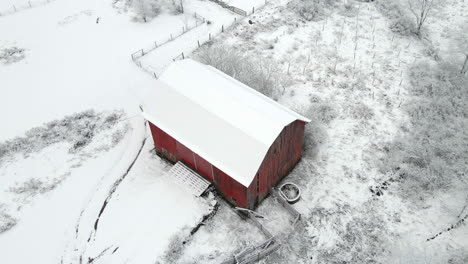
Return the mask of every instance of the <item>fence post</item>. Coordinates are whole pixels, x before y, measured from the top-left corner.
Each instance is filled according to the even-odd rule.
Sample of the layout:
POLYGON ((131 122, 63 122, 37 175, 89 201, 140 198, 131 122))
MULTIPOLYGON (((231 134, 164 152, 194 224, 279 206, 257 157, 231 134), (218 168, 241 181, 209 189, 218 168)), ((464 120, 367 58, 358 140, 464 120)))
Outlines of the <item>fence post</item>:
POLYGON ((171 33, 170 35, 170 39, 173 40, 173 37, 171 33))
POLYGON ((13 4, 14 12, 17 12, 16 6, 14 5, 13 4))
POLYGON ((197 41, 199 49, 200 47, 200 43, 198 39, 197 41))
POLYGON ((158 46, 156 41, 154 42, 155 44, 155 48, 159 47, 158 46))
POLYGON ((222 25, 222 29, 221 32, 224 33, 224 25, 222 25))
POLYGON ((182 59, 185 59, 184 53, 182 51, 181 56, 182 54, 182 59))
POLYGON ((153 72, 153 75, 156 80, 157 78, 157 76, 155 72, 153 72))
POLYGON ((28 1, 29 7, 32 8, 31 3, 32 2, 28 1))
POLYGON ((209 40, 211 40, 211 33, 209 33, 209 40))
POLYGON ((255 7, 252 7, 252 15, 255 11, 255 7))

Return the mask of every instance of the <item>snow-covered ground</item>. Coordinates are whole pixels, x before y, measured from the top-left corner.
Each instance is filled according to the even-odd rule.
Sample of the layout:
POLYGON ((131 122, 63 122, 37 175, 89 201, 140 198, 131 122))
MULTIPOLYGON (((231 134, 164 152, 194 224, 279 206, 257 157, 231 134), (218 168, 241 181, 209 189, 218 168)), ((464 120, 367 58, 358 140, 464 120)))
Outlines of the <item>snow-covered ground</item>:
MULTIPOLYGON (((278 98, 281 103, 318 119, 311 122, 323 123, 313 131, 319 136, 318 150, 314 156, 308 154, 286 180, 299 183, 303 190, 302 200, 294 205, 304 216, 302 223, 295 231, 297 235, 282 234, 277 230, 284 246, 264 263, 381 263, 465 263, 468 245, 468 228, 465 224, 452 228, 466 213, 459 215, 466 203, 466 189, 464 185, 452 187, 450 194, 439 192, 430 195, 424 203, 413 203, 403 199, 399 194, 402 183, 394 182, 382 196, 373 195, 369 190, 393 177, 387 173, 388 169, 379 167, 378 159, 387 159, 383 146, 401 135, 411 119, 401 105, 412 100, 408 90, 413 89, 409 72, 416 62, 432 61, 433 57, 427 51, 427 43, 413 36, 402 36, 391 32, 388 19, 378 11, 375 3, 352 2, 352 9, 340 6, 323 20, 306 22, 290 9, 286 8, 286 1, 274 1, 248 19, 254 21, 253 25, 245 21, 220 37, 214 45, 228 44, 229 48, 248 57, 274 58, 291 77, 293 84, 278 98), (427 240, 440 232, 440 236, 433 240, 427 240)), ((457 8, 464 11, 451 12, 455 7, 448 5, 444 12, 451 14, 450 20, 442 22, 440 28, 427 26, 440 34, 448 27, 460 22, 466 14, 466 5, 458 0, 457 8)), ((261 213, 268 214, 279 209, 270 201, 266 201, 257 209, 261 213)), ((278 225, 287 231, 291 224, 283 219, 268 219, 265 224, 278 225)), ((221 216, 214 216, 213 226, 219 225, 215 221, 223 221, 221 216)), ((201 254, 200 259, 208 255, 201 254)))
MULTIPOLYGON (((178 31, 188 22, 191 16, 163 13, 148 23, 134 22, 130 12, 114 7, 111 1, 83 1, 61 0, 5 16, 0 16, 0 50, 23 50, 14 60, 0 60, 0 87, 2 94, 0 101, 0 120, 6 124, 0 135, 1 142, 24 134, 27 130, 63 116, 89 109, 108 111, 122 109, 126 114, 117 127, 99 134, 80 152, 70 152, 70 143, 65 139, 23 156, 21 152, 7 158, 0 166, 0 226, 12 225, 0 234, 1 263, 58 263, 62 261, 77 263, 92 260, 103 263, 152 263, 165 252, 173 237, 179 235, 186 236, 213 208, 213 198, 197 198, 183 191, 163 177, 169 166, 151 152, 152 140, 145 128, 138 106, 145 90, 151 88, 154 79, 142 72, 131 60, 130 54, 144 46, 178 31), (113 131, 127 127, 120 142, 110 142, 113 131), (124 173, 138 157, 128 174, 124 173)), ((183 48, 174 46, 173 50, 183 48)))

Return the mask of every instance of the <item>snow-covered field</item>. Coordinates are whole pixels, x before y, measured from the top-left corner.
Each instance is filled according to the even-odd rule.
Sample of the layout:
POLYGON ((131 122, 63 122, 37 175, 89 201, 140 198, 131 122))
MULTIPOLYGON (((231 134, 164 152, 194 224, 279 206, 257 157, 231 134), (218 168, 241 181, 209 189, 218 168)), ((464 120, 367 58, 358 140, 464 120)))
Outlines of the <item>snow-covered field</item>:
MULTIPOLYGON (((301 185, 303 197, 294 207, 304 216, 298 224, 292 227, 292 217, 272 198, 266 199, 257 210, 267 218, 259 220, 278 237, 282 247, 260 263, 468 263, 468 227, 463 219, 468 213, 467 184, 458 178, 440 190, 426 191, 404 180, 392 151, 405 149, 407 137, 415 147, 410 158, 421 164, 418 138, 425 134, 412 134, 417 122, 410 107, 431 99, 414 87, 425 78, 415 74, 415 66, 425 64, 437 66, 449 61, 461 66, 462 57, 453 52, 454 41, 461 36, 458 29, 467 22, 468 6, 467 1, 449 0, 428 19, 422 38, 395 34, 391 29, 392 19, 382 12, 377 2, 345 1, 332 8, 320 19, 307 21, 299 16, 294 5, 300 1, 271 0, 263 7, 265 0, 230 0, 225 2, 250 12, 253 6, 256 12, 245 19, 211 1, 201 0, 184 0, 185 15, 164 11, 146 23, 136 21, 126 1, 56 0, 0 17, 0 54, 14 54, 0 58, 0 120, 4 125, 0 134, 0 263, 220 263, 242 248, 260 243, 265 239, 256 227, 240 218, 224 203, 209 195, 197 198, 179 188, 163 175, 171 166, 152 152, 152 140, 138 107, 147 90, 152 88, 154 78, 135 65, 130 55, 140 49, 165 41, 171 34, 178 35, 183 27, 195 23, 194 12, 211 22, 197 27, 139 59, 143 68, 159 75, 170 62, 182 53, 196 59, 198 42, 205 43, 210 34, 215 40, 208 45, 224 45, 248 58, 257 58, 274 61, 288 78, 287 87, 274 96, 279 102, 314 119, 307 134, 304 158, 286 179, 301 185), (93 108, 95 115, 83 114, 82 127, 73 130, 64 117, 93 108), (54 120, 56 125, 41 130, 40 126, 54 120), (214 216, 202 223, 203 218, 214 212, 214 216), (38 139, 31 143, 25 137, 38 139), (117 118, 107 119, 113 112, 117 118)), ((461 102, 461 108, 446 110, 463 113, 446 123, 434 123, 446 136, 437 159, 438 164, 444 164, 444 154, 451 149, 458 154, 444 171, 447 175, 460 165, 459 175, 466 175, 467 121, 466 93, 457 92, 443 100, 461 102)), ((0 2, 0 13, 13 5, 28 5, 27 1, 11 0, 0 2)), ((441 74, 440 79, 448 85, 452 77, 441 74)), ((457 77, 461 85, 467 85, 466 77, 457 77)), ((437 167, 431 167, 431 177, 437 173, 437 167)))

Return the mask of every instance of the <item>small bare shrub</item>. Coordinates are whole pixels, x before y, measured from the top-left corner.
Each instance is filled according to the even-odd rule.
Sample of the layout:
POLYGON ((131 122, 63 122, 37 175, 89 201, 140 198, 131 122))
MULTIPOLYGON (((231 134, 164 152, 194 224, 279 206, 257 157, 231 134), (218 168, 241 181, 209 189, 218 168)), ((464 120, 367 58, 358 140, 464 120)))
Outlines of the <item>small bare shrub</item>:
POLYGON ((0 61, 3 61, 4 64, 9 64, 17 62, 23 60, 25 57, 25 49, 20 48, 16 47, 12 47, 10 48, 6 48, 2 50, 0 50, 0 61))
POLYGON ((301 0, 299 1, 294 1, 290 2, 293 8, 299 15, 299 16, 308 21, 317 21, 322 19, 326 17, 330 9, 336 6, 337 0, 301 0))
POLYGON ((6 212, 6 209, 4 205, 2 204, 0 204, 0 233, 1 235, 4 231, 5 232, 13 227, 17 224, 17 219, 14 218, 6 212))
POLYGON ((328 125, 331 121, 338 117, 338 111, 330 104, 317 97, 314 96, 310 98, 310 100, 311 104, 307 110, 306 110, 305 114, 309 119, 320 122, 320 123, 328 125))
POLYGON ((408 0, 409 9, 414 16, 416 20, 416 34, 420 35, 422 27, 429 15, 435 4, 437 0, 408 0))
POLYGON ((155 17, 160 13, 161 9, 160 1, 158 0, 134 0, 132 3, 137 16, 136 19, 141 20, 146 23, 155 17))
POLYGON ((0 143, 0 164, 8 157, 18 153, 21 153, 25 155, 42 150, 46 147, 59 142, 69 142, 72 146, 69 152, 76 152, 90 143, 98 132, 112 128, 120 120, 124 114, 122 111, 116 111, 109 113, 98 113, 93 110, 89 110, 67 116, 60 120, 55 120, 47 123, 42 126, 33 128, 25 133, 25 137, 19 137, 0 143))
POLYGON ((28 196, 34 196, 41 193, 45 193, 50 191, 56 188, 57 186, 61 181, 60 179, 55 179, 51 182, 50 183, 46 183, 38 179, 34 178, 22 183, 15 187, 10 188, 10 191, 15 193, 18 194, 24 194, 28 196))
POLYGON ((389 19, 390 23, 390 28, 393 32, 401 35, 406 36, 416 33, 416 26, 413 21, 400 3, 397 1, 381 0, 383 1, 376 1, 377 7, 381 14, 389 19))
POLYGON ((359 119, 368 120, 372 119, 374 115, 374 111, 366 105, 363 103, 359 102, 351 106, 351 113, 350 111, 351 116, 355 119, 359 119))

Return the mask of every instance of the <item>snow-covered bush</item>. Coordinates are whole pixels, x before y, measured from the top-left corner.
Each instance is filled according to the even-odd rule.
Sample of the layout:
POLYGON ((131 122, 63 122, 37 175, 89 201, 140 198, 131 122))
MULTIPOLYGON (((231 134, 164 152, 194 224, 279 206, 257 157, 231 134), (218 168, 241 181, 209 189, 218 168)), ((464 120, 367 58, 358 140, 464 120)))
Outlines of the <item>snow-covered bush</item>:
POLYGON ((329 243, 330 247, 325 247, 318 248, 316 263, 383 263, 388 259, 389 249, 388 251, 389 242, 384 234, 386 233, 386 223, 379 212, 380 206, 376 203, 372 201, 368 201, 359 208, 352 208, 345 203, 341 208, 333 210, 322 208, 313 213, 311 217, 316 226, 321 226, 324 222, 326 226, 331 224, 334 232, 333 236, 334 240, 333 243, 329 243), (352 218, 349 219, 350 212, 352 212, 352 218))
POLYGON ((4 64, 9 64, 17 62, 25 58, 25 49, 20 48, 16 47, 10 47, 12 48, 7 48, 0 50, 0 61, 3 61, 4 64))
POLYGON ((0 204, 0 234, 10 229, 17 224, 17 219, 14 218, 10 215, 7 212, 4 204, 0 204))
POLYGON ((158 15, 160 13, 161 9, 160 1, 158 0, 133 0, 133 6, 139 20, 140 19, 145 23, 147 22, 158 15))
POLYGON ((213 44, 211 45, 207 45, 198 50, 196 54, 196 59, 205 64, 210 65, 245 84, 266 95, 275 99, 284 88, 289 85, 290 81, 289 77, 282 71, 276 61, 272 59, 249 57, 237 51, 226 45, 218 44, 213 44))
POLYGON ((136 16, 135 18, 137 21, 148 22, 163 12, 168 12, 176 15, 184 13, 185 0, 127 0, 128 5, 132 7, 134 11, 136 16))
POLYGON ((79 150, 90 143, 98 132, 109 129, 115 126, 118 121, 125 115, 120 111, 116 111, 108 113, 99 113, 92 110, 88 110, 67 116, 60 120, 55 120, 47 123, 42 126, 33 128, 25 133, 25 136, 12 139, 0 144, 0 164, 7 158, 15 154, 22 154, 27 156, 28 154, 39 151, 46 147, 59 142, 69 142, 71 145, 70 152, 75 152, 79 150))
POLYGON ((340 14, 344 16, 350 17, 354 17, 356 16, 358 12, 358 8, 352 3, 354 2, 348 2, 344 4, 343 4, 341 8, 340 14))
POLYGON ((351 116, 355 119, 359 119, 368 120, 372 119, 374 115, 374 113, 373 109, 372 109, 363 103, 361 102, 359 102, 350 106, 350 112, 351 116))
POLYGON ((46 183, 40 180, 35 178, 31 178, 31 179, 27 181, 17 185, 17 186, 10 188, 10 191, 17 194, 24 194, 28 196, 28 197, 37 195, 37 194, 41 193, 45 193, 56 188, 57 186, 61 181, 60 179, 55 179, 52 181, 48 183, 46 183))
POLYGON ((310 99, 311 104, 307 110, 306 110, 305 114, 309 119, 314 120, 327 125, 338 116, 338 112, 333 105, 327 102, 326 102, 318 97, 312 96, 310 99))
POLYGON ((334 7, 338 1, 336 0, 301 0, 299 1, 292 1, 291 4, 293 9, 304 19, 308 21, 317 21, 322 19, 326 17, 330 9, 334 7))
POLYGON ((390 23, 390 28, 393 32, 401 35, 406 36, 416 33, 416 26, 413 20, 409 16, 408 12, 406 12, 404 8, 399 1, 387 0, 376 1, 377 7, 381 14, 389 19, 390 23))
POLYGON ((459 32, 455 40, 455 52, 459 54, 456 55, 462 55, 463 57, 463 61, 462 66, 460 72, 462 74, 466 74, 468 71, 468 39, 466 36, 466 32, 468 32, 468 24, 466 23, 465 23, 460 27, 459 32))
POLYGON ((441 63, 437 64, 417 63, 410 70, 411 86, 409 90, 410 98, 402 107, 407 113, 410 118, 408 126, 402 129, 406 132, 383 148, 387 155, 382 164, 382 172, 394 174, 394 180, 400 181, 400 194, 404 197, 416 201, 424 200, 426 196, 436 192, 446 190, 451 186, 464 182, 468 182, 468 171, 465 164, 468 159, 468 121, 468 102, 465 98, 468 98, 468 77, 459 74, 458 69, 455 65, 441 63))

